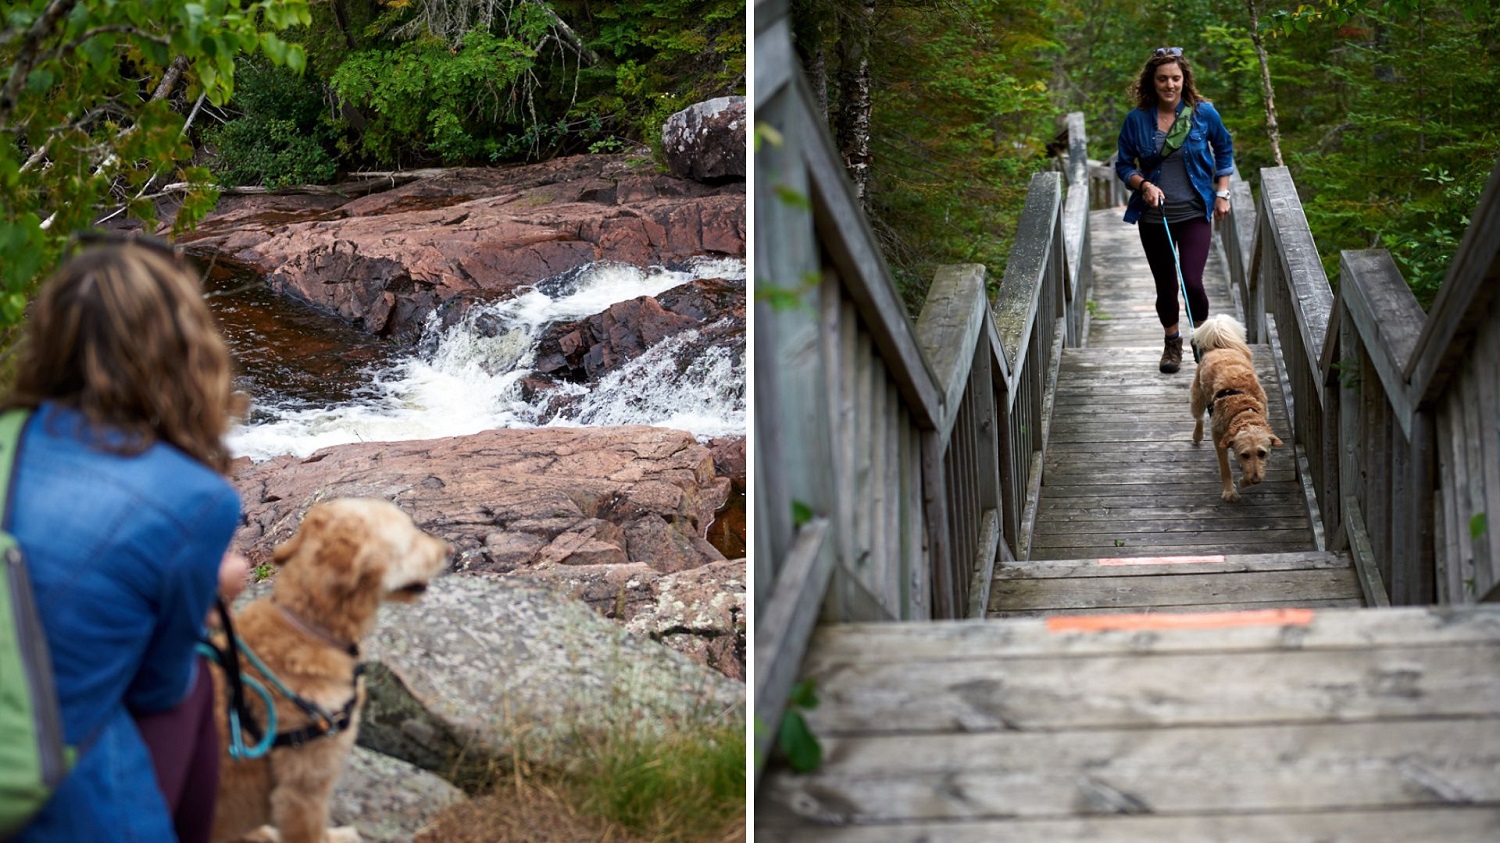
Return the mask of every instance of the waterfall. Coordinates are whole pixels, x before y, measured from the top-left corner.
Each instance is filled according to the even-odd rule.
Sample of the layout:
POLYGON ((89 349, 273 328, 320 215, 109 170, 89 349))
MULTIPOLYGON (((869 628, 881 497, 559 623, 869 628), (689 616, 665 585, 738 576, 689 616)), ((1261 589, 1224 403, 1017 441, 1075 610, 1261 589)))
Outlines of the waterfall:
POLYGON ((563 384, 563 410, 548 411, 548 401, 529 402, 523 398, 522 380, 533 371, 538 336, 551 324, 581 319, 602 312, 615 303, 657 294, 701 278, 745 279, 744 262, 734 259, 699 259, 680 267, 643 269, 619 264, 594 264, 539 283, 512 298, 470 308, 459 321, 445 327, 437 312, 429 315, 420 340, 409 353, 367 370, 353 398, 327 406, 308 406, 308 401, 257 396, 253 419, 231 431, 230 444, 234 454, 260 460, 283 454, 307 455, 322 447, 353 442, 427 439, 469 434, 500 427, 573 426, 640 424, 686 429, 700 438, 745 434, 745 347, 713 347, 690 354, 683 350, 700 335, 692 330, 671 336, 591 385, 563 384))

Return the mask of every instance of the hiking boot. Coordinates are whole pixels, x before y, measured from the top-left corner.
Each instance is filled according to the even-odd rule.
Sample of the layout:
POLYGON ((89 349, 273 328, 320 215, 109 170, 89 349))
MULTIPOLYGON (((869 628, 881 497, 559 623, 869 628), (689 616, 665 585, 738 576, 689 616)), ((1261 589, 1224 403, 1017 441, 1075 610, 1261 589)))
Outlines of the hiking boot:
POLYGON ((1182 338, 1180 334, 1178 336, 1165 338, 1165 347, 1159 365, 1159 371, 1169 374, 1178 372, 1181 365, 1183 353, 1182 338))

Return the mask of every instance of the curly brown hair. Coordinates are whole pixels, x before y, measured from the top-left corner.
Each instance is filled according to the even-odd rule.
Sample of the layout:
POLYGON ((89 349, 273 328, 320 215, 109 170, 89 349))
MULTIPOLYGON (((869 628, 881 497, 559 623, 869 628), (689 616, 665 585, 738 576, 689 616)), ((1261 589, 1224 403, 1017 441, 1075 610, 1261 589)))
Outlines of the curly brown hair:
POLYGON ((93 428, 93 445, 118 453, 139 453, 158 441, 166 442, 219 472, 226 473, 231 459, 224 438, 235 415, 244 411, 244 399, 232 391, 232 366, 228 348, 202 295, 199 280, 182 259, 154 248, 129 243, 92 247, 68 261, 44 285, 33 302, 21 342, 17 376, 3 404, 7 407, 35 407, 46 400, 81 411, 93 428))
POLYGON ((1182 100, 1185 105, 1194 106, 1205 100, 1196 90, 1191 64, 1184 55, 1154 55, 1147 61, 1138 77, 1130 86, 1130 96, 1135 100, 1137 109, 1147 110, 1156 106, 1158 101, 1154 81, 1155 72, 1160 67, 1167 64, 1175 63, 1179 65, 1183 75, 1182 100))

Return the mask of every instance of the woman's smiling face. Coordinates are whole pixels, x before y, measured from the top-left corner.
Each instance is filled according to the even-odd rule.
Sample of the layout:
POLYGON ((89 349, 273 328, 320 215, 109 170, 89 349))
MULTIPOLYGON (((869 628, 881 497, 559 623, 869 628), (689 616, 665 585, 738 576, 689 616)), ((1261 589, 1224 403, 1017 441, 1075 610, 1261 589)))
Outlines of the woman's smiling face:
POLYGON ((1154 85, 1160 107, 1170 107, 1174 109, 1180 101, 1184 78, 1180 65, 1174 61, 1165 63, 1157 67, 1153 77, 1154 85))

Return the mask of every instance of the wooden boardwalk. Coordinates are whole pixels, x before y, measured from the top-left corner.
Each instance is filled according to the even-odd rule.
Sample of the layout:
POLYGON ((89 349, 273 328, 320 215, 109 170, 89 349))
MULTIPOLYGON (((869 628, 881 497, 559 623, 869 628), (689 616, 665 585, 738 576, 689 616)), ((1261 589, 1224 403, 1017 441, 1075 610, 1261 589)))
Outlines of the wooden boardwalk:
MULTIPOLYGON (((1120 223, 1117 209, 1092 214, 1095 295, 1086 348, 1065 350, 1044 458, 1044 478, 1027 559, 996 569, 987 620, 922 624, 834 625, 817 630, 801 673, 815 682, 822 704, 803 713, 826 750, 822 768, 806 775, 771 766, 757 790, 756 841, 1026 841, 1363 843, 1500 841, 1500 608, 1366 610, 1349 556, 1320 550, 1290 446, 1276 454, 1267 482, 1243 491, 1239 503, 1222 503, 1212 447, 1192 445, 1187 398, 1193 364, 1171 377, 1155 371, 1161 345, 1149 278, 1134 228, 1120 223)), ((1292 444, 1270 347, 1255 348, 1275 431, 1292 444)), ((1213 308, 1238 314, 1213 258, 1208 288, 1213 308)))
MULTIPOLYGON (((1029 560, 997 570, 989 604, 991 617, 1126 611, 1207 611, 1250 608, 1358 606, 1364 604, 1350 556, 1318 551, 1306 491, 1296 469, 1291 428, 1271 348, 1253 346, 1258 374, 1267 391, 1271 426, 1289 445, 1274 452, 1264 483, 1243 490, 1240 501, 1224 503, 1212 444, 1193 445, 1189 393, 1196 366, 1188 353, 1178 374, 1159 373, 1162 332, 1154 307, 1154 287, 1135 227, 1120 222, 1118 209, 1092 213, 1095 278, 1086 347, 1063 350, 1029 560)), ((1213 255, 1204 274, 1211 310, 1245 318, 1231 295, 1222 263, 1213 255)))

